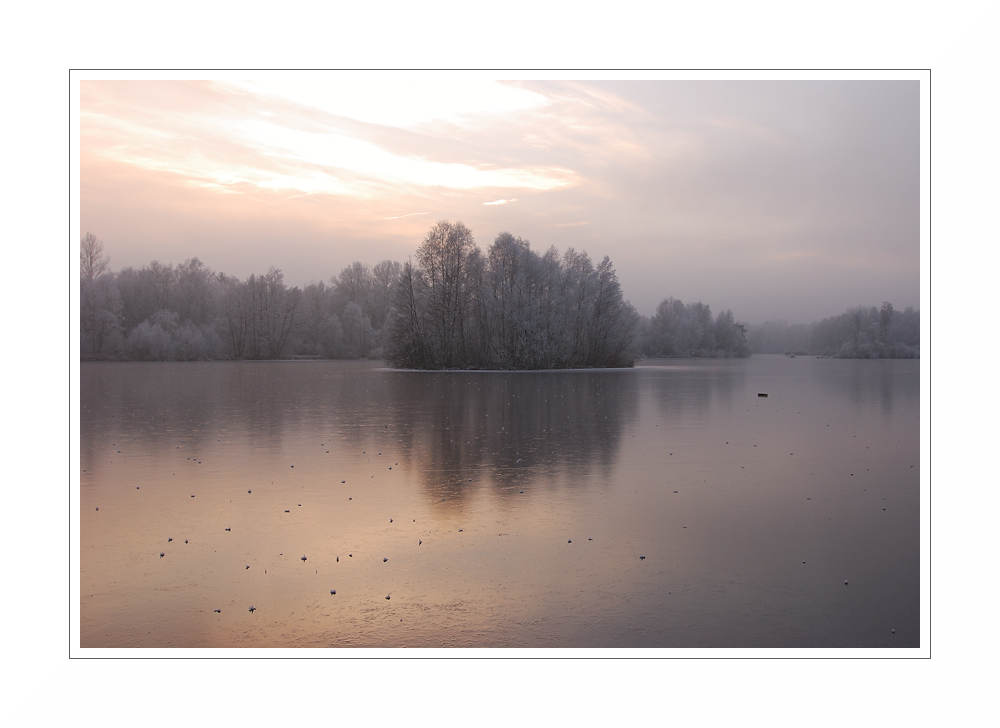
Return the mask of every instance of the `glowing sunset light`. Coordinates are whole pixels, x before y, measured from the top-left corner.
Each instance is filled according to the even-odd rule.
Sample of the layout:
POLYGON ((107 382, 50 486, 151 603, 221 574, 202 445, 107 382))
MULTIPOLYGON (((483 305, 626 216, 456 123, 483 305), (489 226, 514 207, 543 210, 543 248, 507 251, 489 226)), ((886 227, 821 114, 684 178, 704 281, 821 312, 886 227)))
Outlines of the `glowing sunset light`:
POLYGON ((429 121, 446 121, 456 125, 475 124, 477 117, 492 115, 500 116, 519 111, 543 107, 550 101, 546 96, 526 89, 466 75, 447 74, 421 75, 410 73, 367 73, 339 74, 335 83, 329 82, 329 75, 317 73, 291 74, 282 72, 270 74, 254 80, 219 83, 222 89, 282 99, 340 116, 373 124, 394 127, 412 127, 429 121))
POLYGON ((484 202, 483 205, 488 206, 492 206, 508 204, 516 201, 516 197, 512 199, 500 199, 495 201, 489 202, 484 202))

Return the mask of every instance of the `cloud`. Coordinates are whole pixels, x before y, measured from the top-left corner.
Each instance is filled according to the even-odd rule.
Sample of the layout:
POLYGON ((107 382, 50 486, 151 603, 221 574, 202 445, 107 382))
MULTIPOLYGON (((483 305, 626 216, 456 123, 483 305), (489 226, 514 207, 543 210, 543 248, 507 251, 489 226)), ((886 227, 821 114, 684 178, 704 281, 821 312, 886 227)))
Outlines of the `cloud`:
POLYGON ((378 218, 384 220, 390 220, 399 219, 412 216, 419 215, 423 215, 430 214, 427 212, 418 212, 416 213, 410 213, 402 215, 383 218, 378 218))
POLYGON ((510 203, 515 202, 517 198, 510 199, 501 199, 490 202, 483 203, 483 205, 490 206, 502 205, 510 203))

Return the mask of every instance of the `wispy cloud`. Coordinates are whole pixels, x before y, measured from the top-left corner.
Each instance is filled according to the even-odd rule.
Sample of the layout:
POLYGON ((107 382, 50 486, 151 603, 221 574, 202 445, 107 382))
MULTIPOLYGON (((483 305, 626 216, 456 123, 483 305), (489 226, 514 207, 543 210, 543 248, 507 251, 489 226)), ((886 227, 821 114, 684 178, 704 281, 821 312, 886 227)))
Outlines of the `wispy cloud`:
POLYGON ((490 206, 502 205, 514 202, 518 199, 516 197, 511 199, 501 199, 490 202, 483 203, 483 205, 490 206))
POLYGON ((403 215, 389 217, 383 218, 378 218, 381 220, 390 220, 399 219, 416 215, 423 215, 430 214, 427 212, 418 212, 416 213, 410 213, 403 215))

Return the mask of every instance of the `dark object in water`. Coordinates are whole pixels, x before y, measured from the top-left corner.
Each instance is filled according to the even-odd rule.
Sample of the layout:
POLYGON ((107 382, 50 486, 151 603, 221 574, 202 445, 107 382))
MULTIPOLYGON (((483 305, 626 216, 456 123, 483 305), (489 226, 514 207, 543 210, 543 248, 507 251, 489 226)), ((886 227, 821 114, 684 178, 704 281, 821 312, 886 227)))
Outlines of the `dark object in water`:
POLYGON ((159 558, 163 558, 164 556, 164 552, 160 552, 159 556, 161 557, 159 558))
POLYGON ((215 613, 221 613, 221 610, 219 609, 214 609, 215 613))
POLYGON ((384 563, 387 562, 388 559, 384 557, 383 560, 384 563))
POLYGON ((388 600, 390 599, 390 595, 388 595, 385 597, 387 601, 388 600))
POLYGON ((640 555, 640 560, 644 560, 646 557, 644 555, 640 555))
POLYGON ((256 609, 254 606, 250 606, 249 608, 249 612, 252 613, 257 610, 256 609))
POLYGON ((758 393, 757 397, 768 397, 768 393, 758 393))
POLYGON ((302 561, 306 561, 307 559, 307 558, 304 554, 301 558, 302 561))
POLYGON ((330 594, 333 595, 337 594, 336 593, 336 590, 330 590, 330 594))

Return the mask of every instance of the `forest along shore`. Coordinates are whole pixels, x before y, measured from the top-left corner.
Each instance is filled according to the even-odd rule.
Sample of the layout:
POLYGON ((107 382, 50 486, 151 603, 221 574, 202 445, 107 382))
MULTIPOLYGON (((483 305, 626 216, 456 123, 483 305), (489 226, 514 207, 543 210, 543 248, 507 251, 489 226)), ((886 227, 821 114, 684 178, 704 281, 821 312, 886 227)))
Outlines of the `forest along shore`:
POLYGON ((465 225, 442 221, 433 226, 417 250, 416 264, 383 260, 372 266, 356 261, 336 275, 303 288, 287 286, 278 268, 242 279, 209 269, 196 257, 176 266, 155 261, 144 267, 112 271, 101 240, 89 232, 81 239, 80 360, 151 361, 304 358, 345 359, 384 359, 404 368, 542 369, 633 365, 638 357, 745 357, 755 353, 787 353, 859 358, 919 358, 919 310, 896 311, 891 304, 857 307, 810 325, 771 321, 751 326, 738 320, 728 308, 714 316, 708 304, 666 298, 651 316, 641 316, 624 297, 613 265, 607 255, 596 266, 587 254, 570 248, 561 255, 553 246, 540 256, 521 238, 502 232, 484 254, 465 225))

